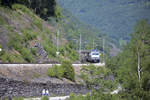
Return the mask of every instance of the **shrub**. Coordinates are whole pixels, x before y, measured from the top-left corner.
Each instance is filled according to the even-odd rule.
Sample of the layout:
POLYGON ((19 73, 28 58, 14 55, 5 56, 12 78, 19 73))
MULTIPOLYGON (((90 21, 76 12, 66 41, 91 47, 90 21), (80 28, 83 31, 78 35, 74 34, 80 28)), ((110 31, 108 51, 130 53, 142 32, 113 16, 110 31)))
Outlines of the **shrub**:
POLYGON ((23 39, 19 34, 15 33, 11 36, 11 37, 8 43, 8 47, 11 48, 13 48, 18 51, 22 48, 23 39))
POLYGON ((23 12, 27 14, 32 16, 33 18, 34 16, 35 15, 31 12, 32 11, 25 6, 20 4, 13 4, 12 7, 12 9, 17 10, 19 9, 23 12))
POLYGON ((25 42, 31 40, 32 40, 36 38, 36 33, 30 30, 26 29, 22 29, 23 34, 23 38, 25 42))
POLYGON ((14 27, 9 25, 7 27, 9 31, 13 32, 14 31, 14 27))
POLYGON ((64 77, 71 80, 71 81, 75 81, 75 74, 74 69, 71 62, 69 61, 63 61, 61 67, 62 65, 62 67, 64 71, 64 77))
POLYGON ((42 20, 38 19, 39 18, 34 18, 33 23, 33 24, 37 26, 37 28, 40 28, 38 29, 43 30, 42 20))
POLYGON ((34 62, 34 59, 32 55, 28 49, 23 47, 23 49, 22 47, 19 51, 23 57, 26 61, 32 63, 30 62, 34 62))
POLYGON ((31 53, 34 55, 36 55, 37 52, 37 48, 31 48, 31 53))
POLYGON ((10 61, 10 57, 8 53, 6 53, 8 52, 4 53, 1 57, 2 62, 8 63, 10 61))
POLYGON ((60 66, 55 66, 57 65, 53 66, 53 67, 48 69, 48 76, 53 77, 62 78, 64 73, 63 68, 60 66))
POLYGON ((52 44, 51 43, 47 44, 49 43, 44 43, 43 47, 44 45, 44 49, 48 54, 49 55, 50 55, 54 57, 56 56, 56 50, 52 44))
POLYGON ((20 63, 24 62, 23 57, 22 59, 21 55, 9 53, 10 52, 5 52, 1 57, 2 61, 6 63, 16 63, 14 62, 20 63))

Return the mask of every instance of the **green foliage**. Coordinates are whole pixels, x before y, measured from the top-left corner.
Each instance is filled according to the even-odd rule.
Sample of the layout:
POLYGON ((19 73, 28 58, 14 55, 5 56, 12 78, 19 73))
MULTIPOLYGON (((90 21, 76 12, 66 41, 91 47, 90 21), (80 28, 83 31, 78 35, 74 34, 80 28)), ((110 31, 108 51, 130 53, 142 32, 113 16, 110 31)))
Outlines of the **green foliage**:
POLYGON ((33 24, 37 26, 37 28, 40 28, 38 29, 43 30, 42 20, 35 18, 34 17, 33 24))
POLYGON ((24 61, 22 57, 21 56, 21 55, 11 53, 7 52, 5 52, 1 57, 2 61, 6 63, 17 63, 15 62, 19 63, 23 63, 24 61))
POLYGON ((0 16, 0 25, 2 25, 6 24, 6 22, 4 18, 5 17, 0 16))
POLYGON ((101 92, 103 91, 99 91, 95 92, 97 91, 92 91, 91 94, 87 94, 86 96, 79 95, 79 96, 72 94, 70 96, 69 100, 121 100, 123 99, 119 99, 121 98, 116 95, 112 95, 101 92))
MULTIPOLYGON (((19 35, 20 34, 15 33, 14 34, 11 38, 8 44, 8 47, 12 49, 13 48, 19 52, 26 61, 31 63, 32 62, 34 61, 32 54, 30 52, 30 50, 29 50, 23 46, 24 41, 23 40, 24 38, 19 35)), ((26 39, 30 39, 32 38, 26 37, 25 40, 26 42, 26 39)))
POLYGON ((13 98, 13 100, 24 100, 24 98, 22 97, 16 97, 18 98, 13 98))
POLYGON ((53 77, 62 78, 64 74, 64 70, 63 70, 62 66, 58 66, 54 65, 56 66, 52 66, 52 68, 49 68, 48 71, 48 76, 53 77))
POLYGON ((30 30, 26 29, 22 29, 23 37, 24 41, 27 42, 36 38, 37 34, 34 32, 30 30))
POLYGON ((25 13, 29 15, 33 15, 30 9, 29 10, 26 6, 19 4, 13 4, 12 7, 12 9, 17 10, 19 9, 20 10, 25 13))
POLYGON ((62 66, 56 66, 56 65, 51 68, 48 69, 48 76, 53 77, 62 78, 62 77, 72 80, 70 81, 75 81, 75 74, 74 69, 70 61, 63 61, 61 65, 62 66))
POLYGON ((112 73, 110 69, 103 67, 97 67, 93 65, 88 65, 90 66, 82 66, 80 77, 82 78, 87 85, 87 86, 91 88, 92 85, 99 85, 104 88, 108 88, 110 90, 114 89, 116 86, 117 85, 115 81, 110 80, 106 80, 105 78, 110 76, 111 74, 112 76, 112 73))
POLYGON ((48 43, 44 43, 43 45, 44 49, 48 54, 49 55, 53 57, 57 56, 56 55, 56 50, 54 46, 49 42, 49 45, 48 43))
POLYGON ((122 84, 122 86, 124 89, 124 91, 120 94, 119 95, 122 99, 129 100, 139 100, 141 99, 146 100, 150 97, 149 92, 150 94, 150 88, 148 88, 150 84, 149 85, 149 81, 148 77, 150 77, 150 75, 147 73, 150 73, 149 67, 150 63, 149 61, 150 57, 149 58, 150 52, 149 53, 150 47, 150 24, 145 20, 141 20, 136 24, 134 33, 132 36, 130 43, 126 46, 125 46, 123 51, 116 57, 109 61, 109 64, 107 64, 107 67, 112 68, 110 69, 115 71, 114 72, 117 78, 118 82, 122 84), (140 71, 138 68, 138 61, 139 63, 140 71), (140 76, 142 78, 139 78, 139 74, 140 76), (139 56, 140 62, 138 59, 139 56))
POLYGON ((62 13, 61 8, 57 5, 55 8, 55 14, 58 19, 62 18, 62 13))
POLYGON ((49 100, 48 96, 44 96, 40 99, 43 100, 49 100))
POLYGON ((8 47, 11 48, 15 48, 17 51, 22 48, 23 38, 17 33, 13 33, 13 35, 11 35, 11 37, 8 43, 8 47))
POLYGON ((14 27, 9 25, 7 27, 9 31, 13 32, 14 31, 14 27))
POLYGON ((75 81, 75 74, 74 69, 71 62, 69 61, 63 61, 61 67, 62 65, 62 67, 64 71, 64 77, 73 81, 75 81))
POLYGON ((31 48, 31 53, 34 55, 36 55, 37 52, 37 48, 31 48))
POLYGON ((61 54, 66 56, 73 61, 74 61, 78 60, 79 56, 78 53, 74 50, 73 49, 73 44, 69 43, 67 44, 66 45, 64 48, 60 49, 60 52, 61 54), (66 51, 66 55, 64 54, 66 51), (64 53, 64 51, 65 51, 65 52, 64 53))
POLYGON ((32 55, 28 49, 26 48, 21 48, 19 51, 23 57, 26 61, 31 63, 34 62, 34 59, 32 55))
POLYGON ((9 6, 9 7, 14 9, 17 10, 15 9, 20 9, 24 12, 29 14, 28 9, 27 11, 26 7, 31 8, 35 11, 35 13, 44 19, 46 19, 50 16, 55 16, 55 12, 56 0, 49 0, 51 1, 47 0, 42 1, 44 0, 2 0, 2 1, 1 5, 5 6, 9 6), (23 5, 25 6, 22 6, 23 5))

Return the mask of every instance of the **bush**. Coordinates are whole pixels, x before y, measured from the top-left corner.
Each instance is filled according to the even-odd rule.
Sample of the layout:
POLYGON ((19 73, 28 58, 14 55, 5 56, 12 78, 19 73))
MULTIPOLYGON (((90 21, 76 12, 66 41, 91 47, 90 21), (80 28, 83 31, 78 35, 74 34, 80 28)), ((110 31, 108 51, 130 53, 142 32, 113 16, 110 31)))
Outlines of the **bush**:
POLYGON ((19 9, 23 12, 27 14, 32 16, 33 18, 34 16, 35 15, 31 12, 32 11, 25 6, 20 4, 13 4, 12 7, 12 9, 17 10, 19 9))
POLYGON ((64 74, 63 68, 60 66, 55 66, 57 65, 53 66, 53 67, 48 69, 48 76, 53 77, 62 78, 64 74))
POLYGON ((22 30, 23 34, 23 38, 25 42, 31 40, 35 39, 36 37, 36 33, 32 31, 27 29, 24 29, 22 30))
POLYGON ((61 67, 62 65, 62 67, 64 71, 64 77, 71 80, 71 81, 75 81, 75 74, 74 69, 71 62, 69 61, 63 61, 61 67))
POLYGON ((54 58, 56 55, 56 50, 54 46, 50 43, 48 44, 49 43, 44 43, 44 49, 48 54, 49 55, 53 56, 54 58))
POLYGON ((8 53, 4 53, 1 57, 2 62, 3 62, 7 63, 10 62, 10 57, 8 53))
POLYGON ((38 19, 39 18, 34 18, 33 23, 33 24, 37 26, 37 28, 40 28, 38 29, 43 30, 42 20, 38 19))
POLYGON ((37 52, 37 48, 31 48, 31 53, 34 55, 36 55, 37 52))
MULTIPOLYGON (((29 51, 28 49, 24 47, 23 43, 27 40, 29 40, 35 38, 34 36, 30 35, 25 35, 25 38, 24 38, 18 34, 16 33, 15 32, 8 43, 8 47, 10 48, 13 48, 21 54, 22 56, 26 61, 32 63, 30 62, 34 62, 34 59, 31 52, 30 53, 30 49, 29 51)), ((3 57, 6 58, 8 59, 7 55, 4 55, 7 57, 3 57)), ((26 34, 28 34, 27 32, 26 34)))
POLYGON ((19 51, 23 57, 26 61, 32 63, 30 62, 34 62, 34 59, 32 55, 29 50, 23 47, 23 48, 19 50, 19 51))
POLYGON ((2 61, 6 63, 17 63, 15 62, 20 63, 24 62, 23 57, 22 59, 21 55, 9 53, 10 52, 5 52, 1 57, 2 61))

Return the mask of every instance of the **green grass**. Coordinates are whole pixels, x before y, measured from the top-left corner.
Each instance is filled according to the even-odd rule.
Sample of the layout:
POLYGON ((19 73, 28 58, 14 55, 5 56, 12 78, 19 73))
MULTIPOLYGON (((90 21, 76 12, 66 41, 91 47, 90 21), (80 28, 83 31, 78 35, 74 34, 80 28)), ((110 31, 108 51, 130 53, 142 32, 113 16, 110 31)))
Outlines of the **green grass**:
POLYGON ((18 98, 13 98, 13 100, 24 100, 24 98, 22 97, 16 97, 18 98))

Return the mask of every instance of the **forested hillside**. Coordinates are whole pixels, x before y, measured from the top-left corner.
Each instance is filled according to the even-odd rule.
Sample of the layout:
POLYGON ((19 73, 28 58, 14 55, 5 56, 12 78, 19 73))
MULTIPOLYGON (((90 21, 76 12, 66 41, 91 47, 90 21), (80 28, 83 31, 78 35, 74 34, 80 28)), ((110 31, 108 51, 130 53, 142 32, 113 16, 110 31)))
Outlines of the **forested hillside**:
POLYGON ((150 1, 148 0, 85 0, 57 0, 60 5, 64 8, 69 10, 70 11, 78 18, 83 22, 87 24, 89 24, 97 28, 102 32, 106 34, 111 38, 115 40, 115 44, 120 45, 120 44, 122 41, 123 40, 128 41, 130 38, 130 34, 133 33, 133 27, 135 26, 136 22, 142 19, 146 19, 150 20, 150 12, 149 14, 150 8, 150 1))

